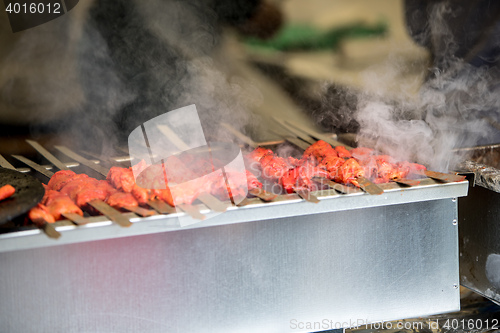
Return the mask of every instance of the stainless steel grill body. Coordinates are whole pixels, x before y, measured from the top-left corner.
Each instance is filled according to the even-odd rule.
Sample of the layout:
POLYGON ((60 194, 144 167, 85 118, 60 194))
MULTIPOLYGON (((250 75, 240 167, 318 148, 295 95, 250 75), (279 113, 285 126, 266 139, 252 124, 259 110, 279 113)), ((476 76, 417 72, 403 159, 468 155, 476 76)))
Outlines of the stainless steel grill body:
POLYGON ((470 160, 464 163, 464 168, 475 173, 475 186, 470 188, 470 196, 459 199, 460 247, 460 272, 461 284, 499 304, 500 304, 500 183, 500 145, 493 145, 474 148, 470 148, 473 160, 478 161, 489 165, 480 164, 470 160))
POLYGON ((132 220, 135 224, 129 228, 122 228, 100 217, 101 222, 79 227, 58 227, 63 236, 58 240, 49 239, 37 230, 0 235, 0 321, 4 330, 10 332, 253 332, 306 332, 311 330, 298 328, 310 322, 321 323, 319 330, 335 328, 334 324, 352 326, 360 322, 399 319, 459 310, 457 198, 467 194, 468 182, 440 184, 428 179, 419 186, 402 190, 396 185, 386 186, 384 195, 372 196, 361 193, 339 195, 332 191, 317 194, 321 202, 314 205, 290 195, 277 202, 236 207, 221 215, 181 228, 175 216, 156 216, 132 220))

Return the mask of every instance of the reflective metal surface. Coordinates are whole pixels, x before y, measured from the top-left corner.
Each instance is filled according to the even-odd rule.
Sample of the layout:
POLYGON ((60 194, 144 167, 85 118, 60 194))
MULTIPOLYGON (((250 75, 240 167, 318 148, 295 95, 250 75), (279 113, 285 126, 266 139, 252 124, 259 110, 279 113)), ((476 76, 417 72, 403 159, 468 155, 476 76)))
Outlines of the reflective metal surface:
POLYGON ((5 332, 260 332, 308 332, 293 323, 305 322, 342 323, 352 320, 379 321, 414 317, 459 310, 459 299, 457 207, 455 197, 467 194, 467 182, 447 184, 430 184, 414 190, 389 189, 381 196, 371 196, 362 193, 344 196, 332 193, 322 197, 319 204, 306 203, 295 197, 282 202, 237 208, 187 228, 180 228, 173 217, 159 216, 137 220, 131 228, 120 228, 105 221, 100 226, 60 227, 62 242, 49 243, 38 234, 17 236, 18 249, 14 238, 2 234, 0 260, 0 321, 5 332))
POLYGON ((459 199, 460 233, 460 268, 461 284, 489 298, 500 305, 500 193, 491 190, 480 186, 470 187, 470 194, 468 197, 459 199))
POLYGON ((202 221, 194 219, 190 222, 190 217, 183 215, 184 227, 179 226, 179 214, 160 215, 143 218, 139 218, 134 215, 130 215, 133 226, 129 228, 121 228, 104 217, 91 218, 98 223, 92 223, 82 226, 68 225, 58 226, 57 230, 64 236, 57 240, 49 239, 37 229, 12 233, 0 234, 0 252, 69 244, 80 242, 142 235, 147 234, 207 227, 254 221, 315 214, 365 208, 434 200, 446 198, 454 198, 467 195, 468 185, 467 181, 456 183, 442 183, 429 179, 425 179, 417 186, 409 188, 400 186, 394 183, 380 185, 384 190, 383 195, 372 195, 366 194, 361 191, 345 195, 338 194, 335 190, 312 192, 320 199, 320 203, 314 204, 304 201, 294 194, 281 196, 272 202, 263 202, 257 199, 243 207, 229 207, 228 211, 219 215, 213 213, 201 204, 201 211, 207 218, 202 221))

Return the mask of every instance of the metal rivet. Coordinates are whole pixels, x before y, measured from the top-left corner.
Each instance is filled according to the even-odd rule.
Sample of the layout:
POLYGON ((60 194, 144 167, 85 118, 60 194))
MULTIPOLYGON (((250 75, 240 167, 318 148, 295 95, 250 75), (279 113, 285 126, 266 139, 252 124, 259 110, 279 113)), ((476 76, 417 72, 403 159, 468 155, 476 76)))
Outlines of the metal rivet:
POLYGON ((457 223, 457 219, 453 219, 452 223, 453 225, 457 225, 458 221, 457 223))
POLYGON ((456 202, 457 200, 457 198, 452 198, 452 202, 456 202))
POLYGON ((459 286, 457 284, 453 284, 454 289, 458 289, 459 286))

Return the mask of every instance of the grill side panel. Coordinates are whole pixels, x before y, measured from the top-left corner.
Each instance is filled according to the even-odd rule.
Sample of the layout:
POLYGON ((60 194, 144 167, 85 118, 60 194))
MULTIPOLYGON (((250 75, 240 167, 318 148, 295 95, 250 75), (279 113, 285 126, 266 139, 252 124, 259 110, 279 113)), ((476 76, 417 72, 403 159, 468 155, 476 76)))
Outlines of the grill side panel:
POLYGON ((366 208, 157 233, 0 253, 0 296, 0 321, 6 332, 49 331, 80 332, 296 332, 313 330, 300 328, 309 323, 319 324, 319 330, 332 329, 336 324, 399 319, 459 310, 458 267, 458 227, 451 222, 457 218, 457 203, 449 198, 444 199, 366 208))

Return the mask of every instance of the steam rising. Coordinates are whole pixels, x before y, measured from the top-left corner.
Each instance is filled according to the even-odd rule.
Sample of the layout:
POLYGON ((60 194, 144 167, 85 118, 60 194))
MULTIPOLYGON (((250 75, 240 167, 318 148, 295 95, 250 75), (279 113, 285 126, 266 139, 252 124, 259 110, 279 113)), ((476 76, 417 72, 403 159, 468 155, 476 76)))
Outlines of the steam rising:
POLYGON ((406 68, 401 68, 402 62, 392 56, 384 66, 386 75, 382 77, 374 77, 368 70, 365 77, 366 83, 374 93, 357 93, 356 112, 345 112, 334 116, 341 119, 346 123, 353 119, 359 123, 360 127, 358 139, 360 145, 370 146, 402 160, 415 160, 428 166, 429 169, 444 171, 453 168, 461 157, 451 152, 455 148, 490 143, 500 139, 498 132, 491 124, 499 121, 500 100, 496 91, 500 85, 499 74, 495 68, 475 67, 456 57, 457 46, 450 31, 445 23, 444 16, 450 14, 449 8, 444 5, 436 5, 431 15, 429 31, 438 49, 442 50, 435 59, 436 68, 432 68, 417 98, 402 86, 400 99, 388 101, 376 87, 384 80, 393 80, 406 68))
MULTIPOLYGON (((150 119, 167 112, 187 105, 196 104, 200 113, 205 132, 208 136, 220 139, 218 122, 225 121, 238 128, 246 123, 246 107, 253 101, 252 89, 247 89, 248 84, 228 77, 222 64, 216 61, 216 51, 221 39, 221 20, 211 1, 120 0, 114 1, 83 1, 67 14, 53 21, 14 36, 15 41, 4 58, 17 60, 16 67, 4 68, 3 71, 19 69, 36 74, 23 77, 23 73, 2 73, 1 77, 20 77, 27 87, 22 96, 15 95, 29 106, 19 121, 38 125, 44 120, 53 132, 70 132, 75 141, 67 144, 83 147, 109 156, 108 151, 118 145, 125 146, 127 137, 133 129, 150 119), (42 96, 44 104, 38 102, 42 96)), ((0 85, 0 96, 13 96, 12 91, 19 80, 0 85)))

